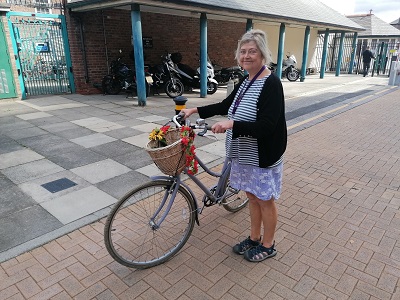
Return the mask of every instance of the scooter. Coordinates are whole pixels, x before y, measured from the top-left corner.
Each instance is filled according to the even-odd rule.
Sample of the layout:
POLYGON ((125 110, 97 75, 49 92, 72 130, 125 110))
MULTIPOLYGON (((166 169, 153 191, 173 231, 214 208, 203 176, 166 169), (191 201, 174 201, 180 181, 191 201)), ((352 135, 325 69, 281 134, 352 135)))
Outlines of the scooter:
MULTIPOLYGON (((122 57, 121 56, 122 51, 120 50, 120 54, 117 59, 112 61, 110 67, 110 73, 103 77, 101 85, 104 94, 117 95, 123 90, 130 93, 137 93, 136 75, 134 71, 128 67, 129 66, 121 61, 122 57)), ((146 96, 150 95, 149 94, 150 88, 149 83, 145 79, 146 91, 146 96)))
MULTIPOLYGON (((194 88, 199 89, 200 87, 200 68, 196 71, 189 66, 179 62, 182 60, 182 55, 178 52, 170 54, 170 58, 174 65, 171 69, 172 72, 174 72, 174 76, 178 78, 183 84, 188 91, 194 88)), ((218 87, 218 83, 215 79, 211 77, 214 73, 209 71, 211 71, 212 65, 209 63, 207 70, 207 94, 213 94, 217 91, 218 87)))
MULTIPOLYGON (((298 79, 300 75, 300 71, 296 68, 296 64, 297 62, 295 57, 293 54, 289 56, 287 54, 287 59, 283 60, 282 69, 282 77, 286 76, 288 80, 293 82, 294 81, 298 80, 298 79)), ((277 68, 277 64, 272 62, 269 66, 269 68, 272 72, 276 72, 277 68)))

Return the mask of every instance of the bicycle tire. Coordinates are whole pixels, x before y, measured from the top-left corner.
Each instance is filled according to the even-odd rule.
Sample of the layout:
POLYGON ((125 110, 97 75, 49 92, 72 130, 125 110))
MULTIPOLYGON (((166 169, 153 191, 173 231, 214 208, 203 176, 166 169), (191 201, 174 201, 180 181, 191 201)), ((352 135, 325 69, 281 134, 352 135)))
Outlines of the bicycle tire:
MULTIPOLYGON (((141 269, 152 267, 160 264, 172 258, 184 245, 190 236, 194 226, 196 215, 194 200, 183 187, 179 188, 170 211, 158 229, 152 228, 152 226, 150 218, 159 207, 162 199, 165 194, 171 186, 172 182, 161 180, 146 183, 130 191, 115 204, 106 220, 104 231, 104 239, 106 247, 110 255, 119 263, 126 266, 141 269)), ((163 215, 169 200, 169 197, 167 201, 155 221, 156 223, 159 217, 163 215)))
MULTIPOLYGON (((249 200, 245 192, 240 190, 238 191, 231 191, 230 190, 226 191, 227 195, 222 199, 221 203, 224 208, 225 209, 230 212, 236 212, 240 210, 246 206, 249 200)), ((229 189, 229 185, 230 181, 228 176, 225 186, 226 186, 225 190, 229 189)))

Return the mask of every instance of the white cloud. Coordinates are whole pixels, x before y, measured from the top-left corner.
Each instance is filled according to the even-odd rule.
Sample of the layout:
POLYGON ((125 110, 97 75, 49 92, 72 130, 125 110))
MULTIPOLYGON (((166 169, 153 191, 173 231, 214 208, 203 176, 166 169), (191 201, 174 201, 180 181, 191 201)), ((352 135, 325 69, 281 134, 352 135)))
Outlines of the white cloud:
POLYGON ((341 13, 346 15, 355 14, 367 14, 372 8, 372 13, 379 18, 388 23, 400 18, 400 6, 398 0, 347 0, 319 0, 328 6, 341 13))

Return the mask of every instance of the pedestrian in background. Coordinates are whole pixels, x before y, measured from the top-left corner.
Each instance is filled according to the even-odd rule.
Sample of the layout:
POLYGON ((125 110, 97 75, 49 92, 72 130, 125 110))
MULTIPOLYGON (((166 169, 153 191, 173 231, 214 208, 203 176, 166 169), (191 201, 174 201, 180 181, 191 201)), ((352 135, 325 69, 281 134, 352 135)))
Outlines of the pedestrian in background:
POLYGON ((250 219, 251 223, 250 234, 246 239, 233 246, 233 251, 249 261, 256 262, 275 256, 277 252, 274 238, 278 215, 275 202, 280 196, 281 192, 283 169, 283 156, 287 143, 287 130, 285 117, 284 98, 283 88, 280 79, 266 67, 271 61, 271 55, 268 45, 265 32, 258 30, 251 30, 243 35, 236 51, 236 58, 240 66, 248 72, 248 76, 241 81, 227 98, 221 102, 206 106, 181 110, 186 118, 194 113, 198 113, 201 118, 207 118, 217 115, 228 115, 228 120, 217 122, 211 127, 214 133, 226 133, 226 154, 232 161, 230 184, 233 188, 245 191, 249 200, 250 219))
POLYGON ((363 76, 364 78, 368 74, 370 66, 371 59, 373 58, 375 59, 374 55, 373 54, 370 50, 370 48, 368 45, 365 50, 364 50, 362 54, 363 60, 363 76))

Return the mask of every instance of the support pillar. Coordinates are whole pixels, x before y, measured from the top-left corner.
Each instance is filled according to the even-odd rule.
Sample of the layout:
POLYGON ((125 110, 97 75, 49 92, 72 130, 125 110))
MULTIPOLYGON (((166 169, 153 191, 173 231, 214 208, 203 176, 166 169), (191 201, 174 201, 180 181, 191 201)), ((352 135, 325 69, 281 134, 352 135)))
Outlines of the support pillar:
POLYGON ((205 13, 201 13, 200 20, 200 97, 204 99, 207 95, 207 40, 207 17, 205 13))
POLYGON ((285 24, 283 23, 282 22, 280 26, 279 37, 278 49, 277 66, 276 74, 280 79, 282 76, 282 70, 283 58, 284 48, 285 30, 285 24))
POLYGON ((355 32, 353 37, 352 48, 350 63, 348 74, 352 74, 353 72, 354 64, 355 62, 356 46, 358 36, 358 32, 355 32))
POLYGON ((137 86, 138 104, 140 106, 146 106, 146 87, 145 83, 144 62, 142 32, 140 8, 139 4, 132 4, 131 7, 131 18, 132 26, 133 42, 135 63, 136 79, 137 86))
POLYGON ((310 27, 308 26, 306 26, 304 38, 303 51, 302 64, 300 77, 300 81, 303 82, 304 82, 306 74, 307 65, 308 55, 309 44, 310 34, 310 27))
POLYGON ((327 54, 327 49, 329 34, 329 29, 327 28, 325 32, 324 39, 323 51, 322 56, 321 64, 320 69, 320 77, 321 79, 324 78, 325 70, 326 66, 327 54))
POLYGON ((345 33, 344 31, 341 32, 340 41, 339 50, 337 63, 336 67, 336 71, 335 76, 339 76, 340 74, 340 70, 342 61, 343 53, 343 45, 344 41, 345 33))

